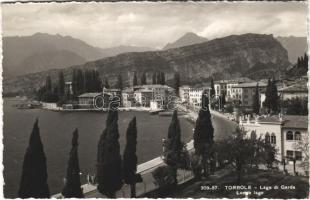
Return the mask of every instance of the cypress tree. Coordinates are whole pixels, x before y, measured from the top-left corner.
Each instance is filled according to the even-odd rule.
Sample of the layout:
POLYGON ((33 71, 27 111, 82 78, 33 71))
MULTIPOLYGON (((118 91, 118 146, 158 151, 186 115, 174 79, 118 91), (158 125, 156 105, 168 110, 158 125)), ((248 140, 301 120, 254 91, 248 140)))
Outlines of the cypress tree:
POLYGON ((59 98, 62 98, 64 96, 65 84, 64 75, 62 71, 60 71, 58 75, 58 94, 59 98))
POLYGON ((270 98, 271 102, 270 103, 271 110, 275 113, 278 112, 279 108, 279 98, 277 89, 276 82, 274 79, 271 83, 271 89, 270 96, 271 94, 270 98))
POLYGON ((47 76, 46 79, 45 87, 47 91, 48 92, 52 92, 52 86, 51 77, 49 76, 47 76))
POLYGON ((146 73, 142 73, 141 78, 141 85, 146 85, 147 84, 146 77, 146 73))
POLYGON ((215 95, 215 91, 213 78, 211 78, 211 86, 210 97, 214 97, 215 95))
POLYGON ((23 165, 23 169, 18 193, 18 197, 23 198, 49 198, 50 194, 47 182, 48 175, 47 174, 46 158, 45 155, 42 142, 41 143, 40 133, 38 125, 38 118, 34 124, 32 132, 30 138, 29 145, 26 151, 24 158, 23 165))
POLYGON ((115 88, 122 90, 123 88, 123 83, 121 74, 119 74, 118 77, 117 83, 117 87, 115 88))
POLYGON ((160 72, 160 83, 161 85, 165 85, 165 73, 164 72, 160 72))
POLYGON ((137 79, 137 75, 134 71, 133 78, 133 86, 137 86, 138 84, 137 79))
POLYGON ((208 105, 204 105, 208 103, 208 98, 204 95, 203 94, 204 107, 201 108, 199 112, 198 118, 197 118, 193 137, 194 139, 194 143, 195 153, 200 156, 202 157, 202 162, 205 175, 207 172, 207 167, 206 165, 207 159, 211 160, 212 158, 212 153, 211 151, 213 143, 214 135, 214 129, 212 123, 210 110, 208 109, 208 105))
POLYGON ((267 109, 267 112, 270 113, 271 109, 271 102, 272 94, 271 96, 272 88, 272 84, 270 79, 268 79, 268 83, 266 88, 265 97, 264 105, 267 109))
POLYGON ((259 98, 259 87, 258 83, 257 83, 254 96, 253 99, 253 103, 252 108, 253 106, 253 111, 254 113, 259 114, 260 107, 259 98))
POLYGON ((177 71, 174 75, 174 88, 176 92, 176 95, 179 96, 179 92, 180 82, 180 75, 177 71))
POLYGON ((182 165, 181 155, 183 151, 183 147, 184 145, 181 141, 181 132, 180 125, 178 117, 177 110, 174 110, 174 111, 170 125, 168 131, 168 136, 166 144, 166 150, 165 154, 166 159, 165 160, 167 164, 168 165, 173 169, 174 173, 173 172, 175 183, 176 185, 177 183, 177 172, 178 166, 182 165))
POLYGON ((157 84, 156 79, 156 72, 153 72, 152 77, 152 84, 157 84))
POLYGON ((76 128, 73 133, 72 142, 72 147, 70 152, 67 170, 66 181, 65 185, 63 189, 62 193, 65 198, 82 198, 84 197, 83 192, 81 187, 80 176, 80 171, 78 155, 78 131, 76 128))
POLYGON ((77 75, 77 71, 75 68, 72 73, 72 88, 73 96, 76 98, 78 95, 78 88, 77 75))
POLYGON ((109 110, 106 128, 101 136, 98 144, 97 161, 97 179, 98 183, 97 188, 99 192, 105 195, 110 198, 115 198, 116 191, 120 190, 122 186, 122 170, 121 163, 120 147, 118 139, 119 139, 118 124, 117 125, 118 120, 118 116, 117 111, 109 110))
POLYGON ((126 139, 127 141, 123 156, 123 177, 126 184, 130 184, 131 192, 131 197, 134 198, 136 197, 136 188, 135 184, 142 181, 141 175, 140 174, 136 174, 137 168, 137 157, 136 153, 137 137, 136 116, 130 122, 127 129, 126 135, 126 139))

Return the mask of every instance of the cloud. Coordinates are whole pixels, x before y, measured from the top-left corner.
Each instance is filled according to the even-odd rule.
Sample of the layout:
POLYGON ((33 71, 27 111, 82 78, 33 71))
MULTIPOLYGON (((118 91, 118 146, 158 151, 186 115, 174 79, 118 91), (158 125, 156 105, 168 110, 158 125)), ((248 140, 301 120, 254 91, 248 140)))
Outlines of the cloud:
POLYGON ((121 45, 130 45, 156 47, 163 47, 166 43, 174 41, 187 32, 194 32, 209 39, 211 39, 233 34, 240 34, 249 32, 271 34, 285 36, 293 35, 298 36, 307 36, 307 4, 298 2, 263 2, 241 3, 205 3, 201 2, 197 3, 190 2, 166 3, 130 3, 125 2, 121 3, 40 3, 18 4, 6 4, 2 5, 3 21, 3 35, 29 35, 39 32, 54 34, 69 35, 85 41, 92 45, 104 48, 121 45))

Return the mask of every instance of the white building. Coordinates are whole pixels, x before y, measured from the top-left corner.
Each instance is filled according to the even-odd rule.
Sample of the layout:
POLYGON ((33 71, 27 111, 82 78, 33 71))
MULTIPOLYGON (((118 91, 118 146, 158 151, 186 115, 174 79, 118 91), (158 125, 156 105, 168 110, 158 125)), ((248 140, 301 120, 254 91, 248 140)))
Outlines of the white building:
POLYGON ((186 85, 182 86, 179 88, 179 96, 181 100, 182 104, 184 102, 189 102, 189 96, 190 86, 186 85))
POLYGON ((126 108, 134 106, 135 101, 134 94, 134 90, 131 88, 126 88, 122 90, 122 103, 123 107, 128 107, 126 108))
POLYGON ((253 119, 246 118, 239 121, 240 126, 244 127, 244 129, 247 133, 247 136, 250 137, 252 133, 256 133, 257 138, 262 137, 265 141, 275 145, 277 152, 276 160, 281 161, 284 159, 287 161, 293 160, 291 159, 296 157, 297 163, 304 161, 305 156, 303 152, 298 149, 298 145, 303 138, 308 135, 308 120, 307 116, 297 116, 287 115, 282 117, 280 116, 269 116, 263 117, 263 116, 253 119))
POLYGON ((221 96, 221 94, 225 93, 226 97, 226 100, 239 98, 237 97, 237 93, 235 89, 233 89, 233 87, 238 85, 239 84, 248 82, 252 82, 251 81, 250 79, 245 77, 241 77, 241 78, 232 79, 228 80, 221 80, 215 81, 214 85, 215 91, 215 96, 221 96))

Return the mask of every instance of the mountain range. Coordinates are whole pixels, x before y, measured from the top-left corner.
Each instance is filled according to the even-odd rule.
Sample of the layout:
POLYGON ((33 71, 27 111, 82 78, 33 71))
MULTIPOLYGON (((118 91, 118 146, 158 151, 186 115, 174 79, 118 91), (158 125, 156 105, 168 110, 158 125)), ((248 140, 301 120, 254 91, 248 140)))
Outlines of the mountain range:
POLYGON ((86 62, 120 54, 126 52, 134 52, 149 51, 153 49, 147 47, 125 46, 120 46, 104 49, 92 46, 78 39, 68 36, 54 35, 43 33, 37 33, 30 36, 15 36, 3 37, 3 62, 4 76, 5 78, 37 72, 54 68, 61 68, 68 67, 73 65, 82 64, 86 62))
MULTIPOLYGON (((287 37, 277 36, 279 37, 275 37, 288 52, 288 56, 289 60, 292 64, 297 62, 297 58, 304 55, 304 54, 307 50, 307 38, 305 37, 299 37, 291 36, 287 37)), ((181 47, 193 44, 196 44, 208 41, 208 39, 197 35, 197 34, 190 32, 183 35, 183 36, 172 43, 168 43, 167 45, 163 47, 163 50, 165 50, 173 48, 181 47)))
MULTIPOLYGON (((216 79, 225 78, 231 78, 245 76, 256 79, 260 78, 264 78, 279 71, 284 71, 290 64, 288 60, 288 53, 279 42, 272 35, 254 34, 245 34, 241 35, 233 35, 187 46, 160 51, 134 52, 120 54, 116 56, 101 59, 70 67, 63 69, 66 80, 71 80, 72 72, 74 68, 90 69, 96 69, 102 78, 108 78, 111 85, 115 84, 116 78, 119 74, 123 77, 124 84, 129 85, 133 76, 134 71, 139 77, 143 72, 147 72, 148 81, 150 81, 152 74, 156 71, 160 71, 165 72, 168 85, 172 80, 175 72, 179 72, 181 77, 182 84, 186 83, 193 84, 201 82, 209 81, 211 76, 216 79)), ((57 80, 57 75, 60 69, 54 69, 8 79, 4 81, 4 93, 11 92, 28 93, 41 86, 47 75, 51 76, 53 80, 57 80)))

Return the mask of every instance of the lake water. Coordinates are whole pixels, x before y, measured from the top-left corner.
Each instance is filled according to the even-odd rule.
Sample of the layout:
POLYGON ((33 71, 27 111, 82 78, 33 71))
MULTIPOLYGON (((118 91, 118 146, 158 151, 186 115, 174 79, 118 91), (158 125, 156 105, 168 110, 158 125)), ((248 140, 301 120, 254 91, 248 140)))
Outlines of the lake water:
MULTIPOLYGON (((22 110, 17 109, 11 105, 21 102, 13 100, 4 99, 4 121, 3 134, 4 152, 3 156, 4 168, 4 182, 5 180, 4 193, 5 197, 10 198, 16 198, 20 180, 24 154, 29 142, 29 138, 34 121, 38 116, 41 136, 47 160, 48 172, 48 182, 51 194, 59 193, 62 189, 67 165, 68 157, 71 146, 71 139, 73 130, 78 127, 79 133, 79 157, 81 172, 82 183, 86 182, 86 175, 95 173, 97 145, 100 135, 105 127, 105 123, 107 115, 106 113, 85 112, 74 112, 70 113, 56 112, 38 109, 22 110)), ((162 117, 155 115, 151 115, 145 112, 119 112, 119 126, 121 153, 123 152, 125 143, 125 133, 129 122, 133 116, 137 117, 138 138, 137 153, 139 163, 147 161, 160 155, 162 151, 162 138, 166 138, 171 117, 162 117)), ((192 137, 192 131, 193 125, 185 119, 180 117, 182 136, 184 142, 188 142, 192 137)))

